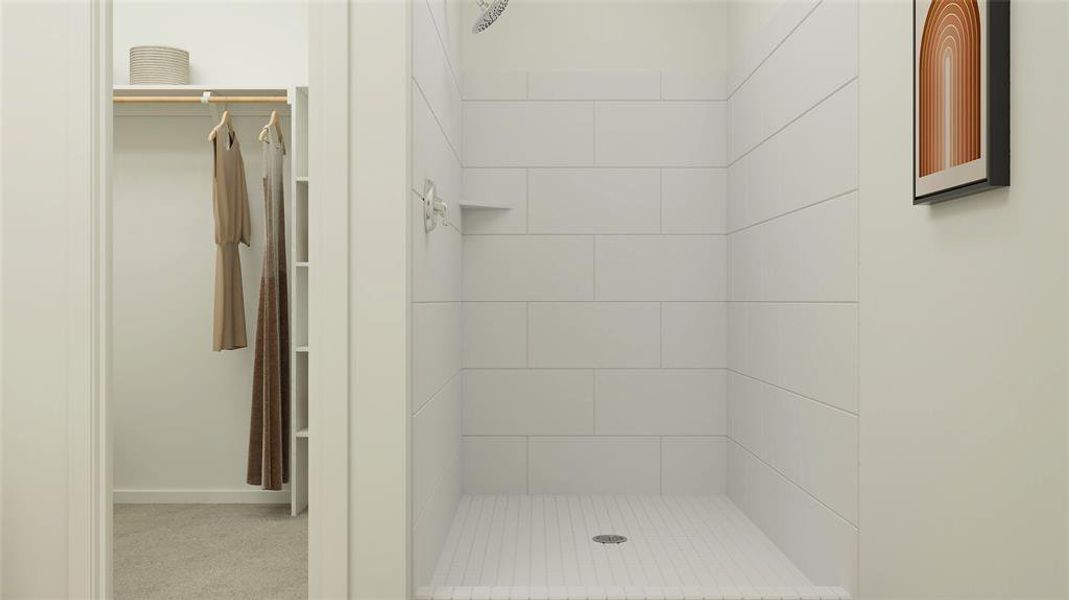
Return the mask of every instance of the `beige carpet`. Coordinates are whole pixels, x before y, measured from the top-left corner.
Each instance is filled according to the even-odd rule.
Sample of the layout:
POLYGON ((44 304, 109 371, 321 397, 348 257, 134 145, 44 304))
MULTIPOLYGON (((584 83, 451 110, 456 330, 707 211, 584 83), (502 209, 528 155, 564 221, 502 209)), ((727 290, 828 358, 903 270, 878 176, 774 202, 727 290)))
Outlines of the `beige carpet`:
POLYGON ((114 506, 114 591, 116 600, 181 599, 185 600, 262 599, 307 599, 307 517, 289 517, 289 507, 276 505, 144 504, 124 504, 114 506))

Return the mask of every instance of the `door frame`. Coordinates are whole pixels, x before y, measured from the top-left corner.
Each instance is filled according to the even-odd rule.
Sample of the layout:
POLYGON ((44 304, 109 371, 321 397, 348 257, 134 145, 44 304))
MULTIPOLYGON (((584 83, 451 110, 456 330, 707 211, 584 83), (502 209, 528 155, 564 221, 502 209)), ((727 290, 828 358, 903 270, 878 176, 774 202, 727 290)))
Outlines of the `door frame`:
MULTIPOLYGON (((319 255, 311 281, 310 341, 322 358, 313 362, 312 389, 318 396, 310 411, 309 598, 409 598, 408 237, 409 2, 400 0, 314 0, 310 6, 310 201, 317 209, 310 225, 319 255)), ((64 157, 68 170, 86 184, 85 201, 71 198, 70 340, 68 346, 68 597, 108 599, 112 597, 112 432, 110 415, 111 363, 112 17, 112 0, 71 3, 69 76, 72 80, 69 122, 84 124, 77 137, 83 150, 64 157)))

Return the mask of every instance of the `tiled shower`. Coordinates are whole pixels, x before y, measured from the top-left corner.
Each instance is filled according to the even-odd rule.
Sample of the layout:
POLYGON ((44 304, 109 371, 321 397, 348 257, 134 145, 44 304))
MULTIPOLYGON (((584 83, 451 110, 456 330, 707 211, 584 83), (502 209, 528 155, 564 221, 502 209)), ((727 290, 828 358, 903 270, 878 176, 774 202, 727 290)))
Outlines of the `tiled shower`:
POLYGON ((470 35, 444 2, 418 0, 413 6, 412 161, 412 358, 411 362, 413 586, 416 596, 439 598, 840 598, 855 590, 857 542, 857 5, 848 1, 787 2, 778 8, 722 71, 583 69, 478 71, 462 64, 462 36, 470 35), (420 193, 429 178, 449 207, 445 224, 426 232, 420 193), (590 539, 597 534, 623 534, 622 544, 600 544, 590 539))

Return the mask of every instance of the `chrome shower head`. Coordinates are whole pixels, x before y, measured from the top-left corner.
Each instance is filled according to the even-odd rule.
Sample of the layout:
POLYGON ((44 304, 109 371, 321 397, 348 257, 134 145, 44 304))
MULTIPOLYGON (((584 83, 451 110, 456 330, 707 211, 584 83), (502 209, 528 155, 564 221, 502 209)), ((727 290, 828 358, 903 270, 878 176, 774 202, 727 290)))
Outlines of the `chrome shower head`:
POLYGON ((478 6, 481 11, 480 15, 473 25, 472 29, 472 33, 478 33, 490 27, 504 11, 507 6, 509 0, 491 0, 488 2, 485 0, 477 0, 478 6))

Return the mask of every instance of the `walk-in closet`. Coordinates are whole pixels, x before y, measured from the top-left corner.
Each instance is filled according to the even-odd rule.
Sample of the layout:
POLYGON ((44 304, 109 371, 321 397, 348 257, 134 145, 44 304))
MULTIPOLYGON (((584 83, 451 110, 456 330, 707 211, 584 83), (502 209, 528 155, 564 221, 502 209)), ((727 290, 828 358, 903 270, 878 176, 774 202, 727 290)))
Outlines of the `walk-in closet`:
POLYGON ((307 598, 308 525, 309 407, 314 400, 308 377, 316 356, 309 335, 310 279, 314 277, 315 249, 310 202, 308 48, 309 6, 303 2, 199 2, 116 0, 113 6, 113 199, 110 207, 111 393, 113 445, 113 586, 116 599, 197 598, 307 598))

